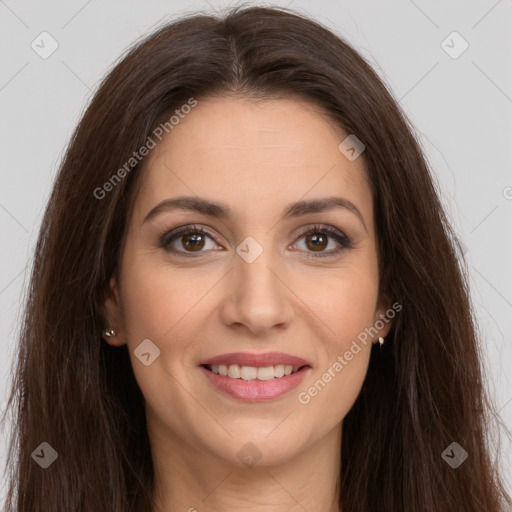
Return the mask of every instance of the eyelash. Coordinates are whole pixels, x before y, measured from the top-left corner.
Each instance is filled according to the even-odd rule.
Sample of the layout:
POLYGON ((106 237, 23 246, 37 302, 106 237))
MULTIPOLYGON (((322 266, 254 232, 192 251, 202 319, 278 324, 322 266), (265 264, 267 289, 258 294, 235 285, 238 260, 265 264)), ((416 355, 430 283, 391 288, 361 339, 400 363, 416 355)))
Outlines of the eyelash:
MULTIPOLYGON (((338 230, 330 226, 324 225, 319 225, 315 224, 300 235, 299 240, 308 235, 320 232, 327 235, 337 241, 341 245, 336 249, 326 253, 316 253, 312 252, 308 257, 317 258, 327 258, 337 255, 347 249, 354 248, 351 239, 338 230)), ((218 244, 216 238, 210 233, 198 226, 193 225, 179 228, 173 231, 164 233, 160 240, 159 246, 170 253, 186 257, 198 257, 202 251, 197 254, 177 250, 170 247, 171 242, 185 235, 192 234, 200 234, 208 237, 218 244)))

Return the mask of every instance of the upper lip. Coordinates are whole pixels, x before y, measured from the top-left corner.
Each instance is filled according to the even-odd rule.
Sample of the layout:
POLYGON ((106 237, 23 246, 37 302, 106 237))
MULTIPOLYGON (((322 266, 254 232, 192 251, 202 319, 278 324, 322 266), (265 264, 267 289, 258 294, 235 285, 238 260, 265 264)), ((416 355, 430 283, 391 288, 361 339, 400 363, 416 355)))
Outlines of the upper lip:
POLYGON ((219 355, 200 362, 199 365, 218 365, 222 364, 227 365, 237 364, 241 366, 262 367, 274 366, 279 364, 296 366, 300 367, 305 366, 311 366, 309 362, 299 357, 284 353, 276 352, 256 353, 238 352, 219 355))

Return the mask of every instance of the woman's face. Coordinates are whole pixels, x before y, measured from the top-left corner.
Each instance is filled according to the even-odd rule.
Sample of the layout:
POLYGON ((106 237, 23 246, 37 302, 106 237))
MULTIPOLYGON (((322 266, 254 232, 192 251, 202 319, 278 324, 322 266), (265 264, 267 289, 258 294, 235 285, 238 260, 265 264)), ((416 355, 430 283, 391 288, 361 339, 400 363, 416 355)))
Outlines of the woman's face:
POLYGON ((358 395, 366 374, 372 342, 389 331, 390 322, 374 336, 363 335, 389 307, 378 295, 378 260, 370 186, 364 175, 363 158, 349 159, 338 147, 346 136, 306 103, 290 100, 274 100, 254 105, 242 99, 211 99, 202 101, 170 131, 147 157, 145 174, 129 221, 121 260, 119 282, 111 280, 112 295, 106 301, 110 327, 116 329, 116 336, 107 340, 112 346, 127 343, 135 376, 145 398, 148 427, 153 443, 174 443, 239 466, 261 457, 259 464, 276 464, 291 459, 340 429, 342 421, 358 395), (303 208, 300 204, 337 197, 342 205, 328 208, 303 208), (187 208, 154 207, 184 196, 191 198, 187 208), (193 201, 217 203, 227 210, 223 216, 217 207, 193 211, 193 201), (302 367, 297 373, 280 377, 287 366, 302 367), (191 231, 173 236, 172 232, 185 226, 191 231), (226 365, 206 369, 202 364, 209 362, 226 365))

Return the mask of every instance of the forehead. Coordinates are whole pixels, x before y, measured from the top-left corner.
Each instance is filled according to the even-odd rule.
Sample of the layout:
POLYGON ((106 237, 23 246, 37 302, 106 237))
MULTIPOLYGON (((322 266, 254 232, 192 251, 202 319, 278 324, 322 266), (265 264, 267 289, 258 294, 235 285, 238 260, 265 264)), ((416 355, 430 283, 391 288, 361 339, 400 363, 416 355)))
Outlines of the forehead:
POLYGON ((140 219, 157 203, 170 197, 197 195, 230 204, 241 222, 254 216, 262 217, 281 213, 282 205, 302 199, 311 199, 333 195, 342 195, 355 203, 371 217, 372 197, 362 158, 351 161, 337 148, 348 134, 334 124, 319 108, 304 102, 288 99, 271 100, 255 103, 239 98, 213 98, 197 102, 197 106, 181 118, 148 155, 139 192, 135 202, 134 214, 140 219))

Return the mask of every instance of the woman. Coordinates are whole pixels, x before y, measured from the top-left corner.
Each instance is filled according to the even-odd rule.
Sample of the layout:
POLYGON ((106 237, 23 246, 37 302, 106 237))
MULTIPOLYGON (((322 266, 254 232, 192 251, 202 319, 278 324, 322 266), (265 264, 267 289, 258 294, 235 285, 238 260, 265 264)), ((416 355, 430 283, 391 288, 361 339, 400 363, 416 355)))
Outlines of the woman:
POLYGON ((73 135, 48 204, 36 250, 16 372, 9 404, 15 409, 10 490, 6 506, 17 511, 170 511, 178 510, 333 511, 497 511, 510 502, 488 453, 486 424, 488 409, 465 273, 457 258, 456 240, 444 214, 426 164, 406 118, 374 71, 347 43, 318 24, 283 8, 235 8, 223 19, 195 14, 165 26, 133 47, 105 78, 73 135))

